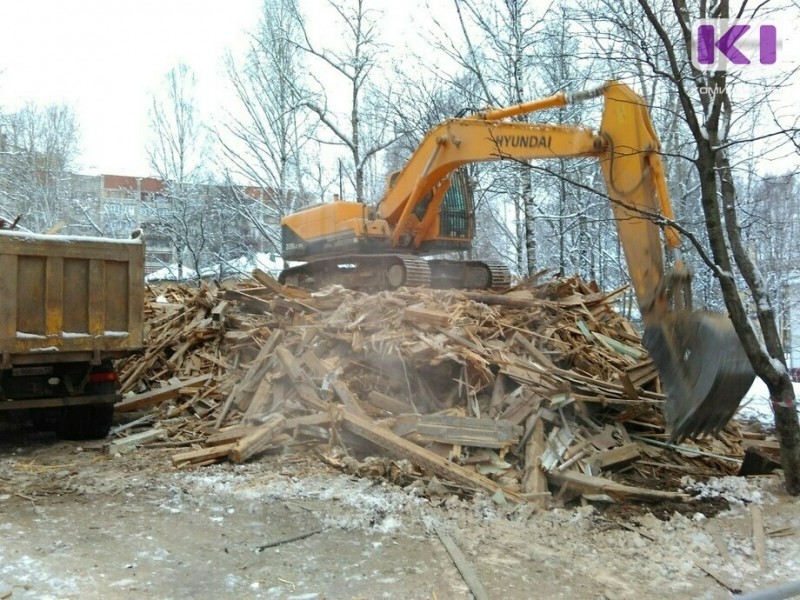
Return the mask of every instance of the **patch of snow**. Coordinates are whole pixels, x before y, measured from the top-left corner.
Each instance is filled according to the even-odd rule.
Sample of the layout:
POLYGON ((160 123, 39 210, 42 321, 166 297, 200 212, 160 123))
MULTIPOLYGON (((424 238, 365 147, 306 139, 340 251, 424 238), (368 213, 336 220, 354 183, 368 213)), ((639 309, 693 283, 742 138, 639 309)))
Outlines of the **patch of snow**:
MULTIPOLYGON (((743 399, 736 416, 737 420, 748 421, 758 421, 768 428, 774 427, 774 414, 772 410, 768 389, 766 383, 760 378, 756 377, 750 389, 743 399)), ((796 398, 800 398, 800 383, 793 383, 796 398)))
POLYGON ((166 510, 183 509, 183 499, 210 497, 218 499, 222 496, 229 495, 252 502, 263 502, 281 500, 314 499, 337 502, 341 507, 349 509, 333 514, 326 513, 317 515, 323 527, 347 530, 364 529, 385 533, 392 533, 402 529, 404 517, 409 516, 407 511, 429 505, 428 501, 390 485, 378 485, 367 479, 353 480, 342 476, 326 475, 300 478, 277 475, 256 484, 241 486, 242 468, 230 469, 223 467, 195 473, 177 474, 179 488, 184 491, 174 496, 169 504, 160 506, 166 510))
POLYGON ((37 234, 29 232, 24 232, 16 231, 0 231, 0 236, 4 236, 20 238, 26 241, 56 241, 64 243, 108 243, 128 245, 140 245, 144 242, 141 238, 137 239, 125 238, 108 238, 88 236, 77 236, 57 235, 37 234))
POLYGON ((731 505, 739 506, 752 503, 761 504, 767 499, 768 494, 750 484, 746 478, 733 476, 713 477, 705 482, 696 482, 693 478, 686 476, 681 480, 684 490, 695 495, 696 499, 701 499, 721 497, 728 501, 731 505))
POLYGON ((172 264, 164 267, 146 276, 145 279, 147 282, 168 281, 184 281, 197 279, 197 272, 192 269, 185 266, 181 268, 176 264, 172 264))
POLYGON ((46 336, 35 334, 17 331, 16 336, 17 339, 33 339, 42 340, 46 339, 46 336))

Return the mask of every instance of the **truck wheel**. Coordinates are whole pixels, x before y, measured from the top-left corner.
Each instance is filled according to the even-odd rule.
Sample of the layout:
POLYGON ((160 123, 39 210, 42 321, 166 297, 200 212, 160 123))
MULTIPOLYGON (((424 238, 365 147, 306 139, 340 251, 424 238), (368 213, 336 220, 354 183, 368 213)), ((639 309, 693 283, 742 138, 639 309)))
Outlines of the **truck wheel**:
POLYGON ((70 440, 79 440, 100 439, 107 436, 111 426, 114 412, 114 405, 110 403, 103 404, 72 406, 63 408, 61 419, 57 423, 56 433, 61 439, 70 440))

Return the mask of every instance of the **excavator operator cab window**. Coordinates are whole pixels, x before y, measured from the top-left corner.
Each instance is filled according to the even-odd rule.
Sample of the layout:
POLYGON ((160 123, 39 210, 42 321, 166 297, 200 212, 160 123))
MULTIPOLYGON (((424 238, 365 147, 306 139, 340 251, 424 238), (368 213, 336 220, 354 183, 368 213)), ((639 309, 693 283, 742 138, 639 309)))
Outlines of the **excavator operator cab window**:
POLYGON ((472 194, 465 175, 461 172, 455 172, 451 177, 451 184, 444 197, 440 210, 440 237, 453 238, 471 238, 474 226, 472 194))

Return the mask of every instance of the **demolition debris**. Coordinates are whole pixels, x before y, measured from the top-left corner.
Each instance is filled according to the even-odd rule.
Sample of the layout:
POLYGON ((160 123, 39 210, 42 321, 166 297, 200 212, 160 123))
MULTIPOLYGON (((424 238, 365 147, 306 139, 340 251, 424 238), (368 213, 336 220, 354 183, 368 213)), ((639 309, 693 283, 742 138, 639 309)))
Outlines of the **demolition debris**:
POLYGON ((264 453, 314 452, 330 464, 359 476, 383 478, 430 495, 439 491, 464 495, 480 490, 501 501, 546 506, 581 498, 592 501, 685 500, 678 479, 738 473, 748 441, 768 448, 763 436, 744 432, 733 422, 718 436, 676 446, 668 445, 662 414, 663 395, 654 365, 642 347, 638 332, 613 306, 625 288, 606 293, 576 277, 543 280, 542 274, 504 293, 407 288, 370 295, 332 286, 316 294, 281 284, 257 270, 253 280, 219 287, 171 285, 151 288, 145 308, 147 351, 120 364, 124 399, 116 408, 125 422, 113 429, 109 452, 124 452, 139 446, 175 447, 172 462, 176 468, 196 467, 222 461, 245 462, 264 453))

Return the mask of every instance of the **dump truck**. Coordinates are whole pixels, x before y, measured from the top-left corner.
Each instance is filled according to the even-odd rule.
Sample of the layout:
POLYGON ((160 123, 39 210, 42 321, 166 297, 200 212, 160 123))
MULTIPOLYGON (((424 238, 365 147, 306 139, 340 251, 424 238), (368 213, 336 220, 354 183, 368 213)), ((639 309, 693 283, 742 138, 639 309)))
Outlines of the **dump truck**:
POLYGON ((644 99, 622 82, 609 81, 595 89, 569 93, 564 92, 508 107, 491 108, 438 124, 428 131, 402 169, 389 175, 383 196, 374 206, 358 202, 337 201, 301 210, 281 219, 284 259, 305 262, 281 272, 281 282, 314 288, 333 283, 363 289, 421 286, 502 289, 510 282, 507 269, 490 261, 437 258, 444 251, 471 249, 476 224, 470 192, 458 170, 466 164, 490 161, 522 161, 595 157, 599 162, 618 234, 645 327, 643 343, 656 363, 668 397, 665 408, 671 442, 717 432, 731 419, 756 376, 728 316, 692 309, 691 275, 680 257, 680 246, 661 157, 661 148, 644 99), (539 123, 523 120, 535 112, 594 99, 603 99, 603 110, 599 129, 586 126, 539 123), (672 269, 665 268, 664 248, 674 259, 672 269))
POLYGON ((6 417, 25 415, 40 427, 53 430, 63 439, 95 439, 105 437, 111 427, 115 403, 120 399, 118 378, 113 361, 143 348, 144 246, 142 239, 119 240, 100 238, 33 234, 0 228, 0 411, 18 411, 6 417))

